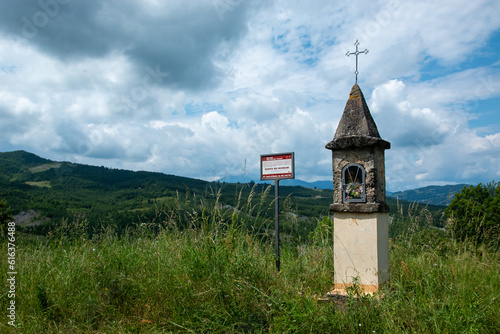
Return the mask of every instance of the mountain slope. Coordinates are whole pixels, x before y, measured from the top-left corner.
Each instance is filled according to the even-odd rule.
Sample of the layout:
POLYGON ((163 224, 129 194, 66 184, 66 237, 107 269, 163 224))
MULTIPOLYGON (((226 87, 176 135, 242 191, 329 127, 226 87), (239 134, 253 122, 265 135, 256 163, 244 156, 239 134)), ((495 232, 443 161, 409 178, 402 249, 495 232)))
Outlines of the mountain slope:
POLYGON ((410 202, 417 202, 425 204, 440 205, 445 206, 449 204, 453 198, 456 193, 461 191, 464 187, 469 185, 463 184, 456 184, 458 185, 435 186, 429 186, 421 188, 392 193, 390 197, 410 202))
MULTIPOLYGON (((247 184, 235 184, 219 182, 212 182, 154 172, 132 171, 85 165, 67 162, 57 162, 45 159, 24 151, 0 153, 0 198, 6 198, 15 215, 32 210, 39 214, 39 219, 47 219, 52 222, 59 222, 64 219, 85 219, 96 225, 111 221, 120 226, 134 225, 141 222, 154 220, 159 211, 168 210, 168 206, 179 205, 180 198, 188 204, 183 210, 190 212, 189 202, 194 200, 207 202, 216 201, 224 206, 237 207, 250 199, 254 205, 260 202, 261 197, 265 197, 266 216, 272 217, 274 213, 272 203, 274 190, 265 192, 269 185, 260 183, 253 188, 247 184)), ((319 217, 327 215, 333 192, 326 190, 282 186, 279 191, 284 200, 279 204, 295 211, 298 216, 319 217)))
POLYGON ((21 174, 26 171, 31 167, 34 167, 49 163, 52 161, 45 159, 33 154, 23 151, 14 151, 12 152, 0 153, 0 164, 1 176, 9 179, 18 174, 21 174))
POLYGON ((0 153, 0 198, 5 198, 15 214, 20 214, 29 210, 33 210, 52 221, 59 221, 67 217, 79 216, 98 221, 104 219, 111 211, 115 214, 114 218, 124 223, 138 221, 138 214, 126 214, 134 210, 147 211, 153 206, 153 201, 158 198, 171 198, 178 193, 185 193, 187 188, 193 192, 202 193, 206 188, 208 183, 200 180, 152 172, 138 172, 77 164, 66 162, 54 162, 23 151, 0 153))

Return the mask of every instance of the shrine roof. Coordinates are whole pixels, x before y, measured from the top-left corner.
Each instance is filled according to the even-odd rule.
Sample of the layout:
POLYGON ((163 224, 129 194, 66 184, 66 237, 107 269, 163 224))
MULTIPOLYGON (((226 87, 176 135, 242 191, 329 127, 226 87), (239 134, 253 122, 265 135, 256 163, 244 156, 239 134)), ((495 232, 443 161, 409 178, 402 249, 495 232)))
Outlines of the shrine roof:
POLYGON ((338 126, 333 140, 325 146, 329 149, 340 149, 352 147, 379 146, 385 149, 390 149, 390 143, 381 138, 375 123, 372 117, 362 92, 357 83, 352 88, 342 116, 338 126))

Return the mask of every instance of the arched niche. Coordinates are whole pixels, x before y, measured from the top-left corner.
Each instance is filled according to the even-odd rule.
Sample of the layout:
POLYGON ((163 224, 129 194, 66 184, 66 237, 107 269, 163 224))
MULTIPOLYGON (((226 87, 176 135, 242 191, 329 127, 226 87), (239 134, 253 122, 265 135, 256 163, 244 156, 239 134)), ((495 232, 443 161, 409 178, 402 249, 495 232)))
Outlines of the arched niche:
POLYGON ((344 203, 362 203, 366 202, 366 174, 365 169, 362 165, 355 163, 350 163, 345 166, 342 171, 342 199, 344 203))

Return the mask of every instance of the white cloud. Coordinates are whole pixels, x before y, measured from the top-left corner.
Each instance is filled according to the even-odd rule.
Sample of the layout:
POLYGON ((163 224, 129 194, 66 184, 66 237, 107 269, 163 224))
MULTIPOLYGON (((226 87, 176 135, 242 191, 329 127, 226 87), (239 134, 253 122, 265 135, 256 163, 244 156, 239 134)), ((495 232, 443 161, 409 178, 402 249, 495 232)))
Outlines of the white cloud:
POLYGON ((392 143, 392 149, 387 152, 387 169, 388 183, 391 189, 406 189, 440 182, 451 183, 471 182, 489 177, 494 178, 500 161, 499 148, 496 144, 496 139, 499 134, 483 136, 468 128, 468 119, 465 114, 449 107, 450 100, 434 97, 449 87, 435 84, 434 90, 427 89, 427 94, 420 94, 418 84, 415 90, 409 87, 399 80, 392 80, 375 88, 370 99, 371 110, 378 125, 381 135, 392 143), (421 97, 418 99, 414 98, 415 93, 421 97))
POLYGON ((453 131, 446 114, 442 112, 411 103, 408 97, 408 90, 403 82, 399 80, 392 80, 375 88, 372 94, 371 101, 371 110, 379 125, 379 130, 385 138, 393 143, 393 146, 407 146, 430 145, 436 145, 440 143, 448 132, 453 131))
POLYGON ((240 175, 247 160, 246 172, 255 178, 259 173, 258 158, 260 154, 292 151, 296 153, 297 177, 306 180, 331 179, 331 154, 323 146, 332 139, 354 80, 354 58, 345 56, 346 51, 354 51, 353 43, 358 37, 361 50, 368 47, 369 53, 359 57, 359 81, 382 137, 392 142, 392 149, 386 152, 388 188, 397 190, 432 184, 487 181, 499 174, 500 136, 495 127, 472 128, 471 121, 498 112, 487 102, 500 97, 500 73, 497 48, 486 43, 498 43, 500 1, 412 1, 393 0, 377 2, 364 0, 342 3, 320 0, 304 2, 292 1, 198 1, 142 2, 129 0, 122 3, 73 2, 59 6, 57 13, 31 37, 23 36, 23 17, 30 19, 42 8, 34 1, 25 3, 1 2, 0 8, 0 149, 22 148, 50 158, 123 168, 150 170, 208 179, 228 173, 240 175))
POLYGON ((487 140, 491 142, 491 144, 495 147, 500 147, 500 133, 499 133, 492 135, 488 135, 485 137, 487 140))

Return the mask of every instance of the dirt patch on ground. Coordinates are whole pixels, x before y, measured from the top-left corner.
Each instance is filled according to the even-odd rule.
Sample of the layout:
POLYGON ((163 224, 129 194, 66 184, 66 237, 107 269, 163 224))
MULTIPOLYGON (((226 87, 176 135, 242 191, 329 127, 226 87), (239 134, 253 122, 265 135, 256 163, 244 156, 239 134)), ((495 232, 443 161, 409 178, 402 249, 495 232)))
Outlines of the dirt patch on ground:
POLYGON ((29 209, 18 214, 13 217, 16 224, 23 227, 36 226, 40 225, 48 221, 49 219, 45 217, 40 217, 40 216, 39 212, 35 211, 36 210, 29 209))

